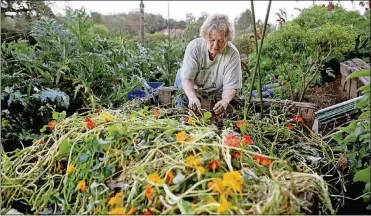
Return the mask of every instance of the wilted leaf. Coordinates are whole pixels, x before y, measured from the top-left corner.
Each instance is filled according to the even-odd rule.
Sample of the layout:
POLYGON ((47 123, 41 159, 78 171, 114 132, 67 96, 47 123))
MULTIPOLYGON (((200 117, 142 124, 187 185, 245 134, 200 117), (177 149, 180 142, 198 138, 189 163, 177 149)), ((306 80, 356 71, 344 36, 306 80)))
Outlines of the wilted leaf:
POLYGON ((88 154, 84 153, 83 154, 79 156, 79 161, 82 162, 86 162, 88 160, 89 156, 88 154))

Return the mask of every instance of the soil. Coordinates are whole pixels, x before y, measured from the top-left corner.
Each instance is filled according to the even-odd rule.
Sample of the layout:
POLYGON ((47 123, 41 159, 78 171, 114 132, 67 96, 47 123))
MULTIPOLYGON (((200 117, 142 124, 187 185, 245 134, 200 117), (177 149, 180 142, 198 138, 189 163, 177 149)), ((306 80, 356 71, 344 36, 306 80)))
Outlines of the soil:
POLYGON ((341 83, 342 75, 338 75, 333 79, 320 85, 309 88, 305 96, 304 97, 303 102, 308 102, 314 104, 318 106, 318 109, 322 109, 331 106, 345 101, 350 99, 349 95, 344 91, 342 86, 341 83))

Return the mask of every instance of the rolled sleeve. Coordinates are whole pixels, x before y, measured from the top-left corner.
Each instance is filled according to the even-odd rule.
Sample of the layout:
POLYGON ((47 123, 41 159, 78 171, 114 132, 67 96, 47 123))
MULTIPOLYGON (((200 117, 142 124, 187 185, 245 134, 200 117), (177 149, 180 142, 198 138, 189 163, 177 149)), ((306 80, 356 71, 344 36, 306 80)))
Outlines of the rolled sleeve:
POLYGON ((197 74, 198 70, 199 66, 198 68, 197 55, 198 55, 197 50, 194 43, 191 42, 187 47, 185 53, 182 66, 181 73, 181 78, 184 79, 189 79, 194 80, 197 74))

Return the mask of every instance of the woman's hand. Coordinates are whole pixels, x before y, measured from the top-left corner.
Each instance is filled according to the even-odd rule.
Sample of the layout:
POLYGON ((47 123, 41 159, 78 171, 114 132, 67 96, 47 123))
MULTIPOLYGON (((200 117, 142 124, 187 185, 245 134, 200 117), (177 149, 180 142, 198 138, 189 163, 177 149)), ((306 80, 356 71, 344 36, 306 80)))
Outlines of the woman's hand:
POLYGON ((226 102, 228 101, 221 99, 223 100, 221 100, 214 105, 213 110, 214 111, 216 115, 218 115, 222 113, 226 110, 229 103, 230 102, 226 102))
POLYGON ((189 100, 188 108, 194 110, 192 111, 197 111, 201 109, 201 105, 200 100, 196 97, 192 97, 187 99, 189 100))

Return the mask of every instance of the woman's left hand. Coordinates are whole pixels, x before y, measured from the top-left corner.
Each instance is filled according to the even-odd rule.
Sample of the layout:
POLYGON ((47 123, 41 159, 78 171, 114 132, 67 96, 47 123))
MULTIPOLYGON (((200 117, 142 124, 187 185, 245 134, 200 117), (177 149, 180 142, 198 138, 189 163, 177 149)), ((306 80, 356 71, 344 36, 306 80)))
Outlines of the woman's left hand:
POLYGON ((215 104, 213 108, 213 112, 214 111, 216 115, 218 115, 225 111, 226 110, 229 103, 223 100, 221 100, 215 104))

